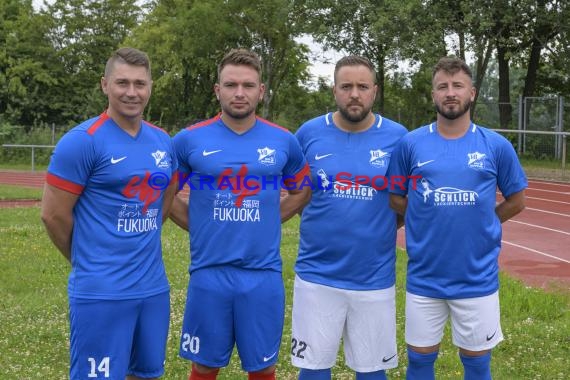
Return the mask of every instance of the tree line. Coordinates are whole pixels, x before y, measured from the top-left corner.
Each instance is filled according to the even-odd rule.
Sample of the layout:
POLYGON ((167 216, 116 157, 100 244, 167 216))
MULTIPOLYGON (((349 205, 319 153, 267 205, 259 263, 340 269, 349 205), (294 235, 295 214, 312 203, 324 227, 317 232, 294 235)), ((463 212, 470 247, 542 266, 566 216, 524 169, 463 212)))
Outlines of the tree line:
POLYGON ((260 115, 294 130, 306 119, 335 109, 328 78, 310 78, 310 48, 299 41, 301 36, 309 35, 327 49, 366 56, 376 65, 379 91, 374 109, 412 129, 435 118, 431 98, 431 69, 440 56, 453 55, 466 59, 472 65, 479 99, 499 104, 497 127, 512 128, 514 124, 512 103, 519 95, 570 94, 570 2, 563 0, 280 0, 106 0, 52 0, 35 9, 31 0, 3 0, 0 4, 0 40, 4 48, 0 50, 0 125, 18 125, 26 129, 55 124, 70 127, 83 120, 101 113, 107 104, 99 86, 106 59, 120 46, 133 46, 147 52, 152 62, 153 93, 144 118, 172 132, 194 121, 213 116, 220 110, 212 90, 216 79, 216 64, 229 49, 242 46, 256 51, 263 60, 263 77, 267 90, 259 111, 260 115))

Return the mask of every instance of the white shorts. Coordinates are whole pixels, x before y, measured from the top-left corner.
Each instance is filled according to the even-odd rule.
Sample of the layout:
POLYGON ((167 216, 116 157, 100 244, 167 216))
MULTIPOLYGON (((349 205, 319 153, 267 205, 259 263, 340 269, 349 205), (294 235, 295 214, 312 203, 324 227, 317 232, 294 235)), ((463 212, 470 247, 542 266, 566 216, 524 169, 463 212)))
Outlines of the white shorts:
POLYGON ((295 278, 293 303, 291 359, 294 366, 309 369, 325 369, 334 367, 342 336, 344 344, 344 351, 347 366, 358 372, 372 372, 396 367, 398 363, 396 340, 395 287, 379 290, 359 291, 340 289, 304 281, 297 276, 295 278))
POLYGON ((405 338, 407 344, 418 347, 427 347, 439 344, 443 336, 444 328, 448 318, 450 317, 453 344, 461 348, 472 351, 482 351, 491 349, 503 340, 503 336, 500 323, 500 312, 498 291, 490 295, 482 297, 450 300, 425 297, 406 292, 406 311, 405 338))

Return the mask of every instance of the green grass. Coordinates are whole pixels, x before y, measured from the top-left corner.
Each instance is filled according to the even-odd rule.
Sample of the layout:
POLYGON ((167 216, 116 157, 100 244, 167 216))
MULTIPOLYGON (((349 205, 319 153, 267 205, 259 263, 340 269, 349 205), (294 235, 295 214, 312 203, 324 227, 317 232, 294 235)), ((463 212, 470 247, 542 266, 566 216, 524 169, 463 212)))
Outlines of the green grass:
MULTIPOLYGON (((32 167, 31 160, 29 162, 21 163, 7 163, 5 162, 0 164, 0 169, 3 170, 14 170, 31 171, 32 167)), ((47 163, 40 163, 36 162, 34 166, 35 171, 43 171, 47 170, 47 163)))
POLYGON ((570 181, 570 163, 567 163, 565 169, 562 169, 562 164, 560 160, 542 160, 524 157, 520 159, 528 178, 534 178, 568 182, 570 181))
MULTIPOLYGON (((66 286, 69 265, 50 243, 39 219, 39 207, 28 208, 0 209, 0 293, 3 297, 0 309, 0 366, 3 379, 66 379, 68 375, 68 359, 69 339, 66 286)), ((570 294, 546 292, 527 287, 515 280, 501 276, 501 292, 502 324, 506 339, 493 352, 492 368, 495 379, 570 379, 570 294)), ((165 380, 187 379, 189 364, 177 355, 187 281, 188 249, 186 233, 168 222, 163 233, 164 257, 171 286, 171 325, 168 343, 165 380)), ((282 248, 284 263, 284 279, 287 291, 286 323, 277 375, 277 379, 295 379, 297 371, 289 363, 293 269, 298 237, 298 218, 284 224, 282 248)), ((404 379, 407 362, 403 337, 404 307, 405 254, 399 251, 397 267, 397 284, 399 368, 387 372, 390 379, 404 379)), ((462 368, 447 329, 436 368, 437 379, 462 379, 462 368)), ((247 379, 240 368, 239 359, 234 357, 230 365, 220 372, 219 379, 247 379)), ((352 372, 344 366, 341 354, 333 372, 333 379, 353 379, 352 372)))
POLYGON ((42 195, 42 189, 28 188, 9 185, 0 184, 0 200, 7 200, 30 199, 35 199, 40 200, 42 195))
POLYGON ((562 164, 561 160, 547 159, 541 160, 533 158, 521 157, 520 160, 521 164, 526 168, 538 168, 553 169, 557 169, 561 168, 562 164))

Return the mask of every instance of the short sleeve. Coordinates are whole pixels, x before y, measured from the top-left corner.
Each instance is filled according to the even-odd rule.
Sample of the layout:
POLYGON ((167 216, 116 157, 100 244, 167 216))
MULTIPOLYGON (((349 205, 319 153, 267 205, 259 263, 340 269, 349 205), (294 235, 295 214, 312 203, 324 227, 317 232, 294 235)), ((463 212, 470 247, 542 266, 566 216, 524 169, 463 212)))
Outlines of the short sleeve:
POLYGON ((389 192, 401 195, 407 194, 410 171, 409 163, 407 139, 406 139, 405 135, 397 144, 392 153, 387 173, 388 176, 393 182, 395 178, 404 178, 403 187, 397 186, 390 186, 389 192))
POLYGON ((175 135, 172 139, 174 152, 174 156, 176 160, 178 171, 184 173, 189 174, 192 170, 187 159, 188 155, 188 145, 187 141, 188 137, 188 131, 184 129, 175 135))
POLYGON ((496 164, 498 169, 498 186, 503 196, 507 197, 524 189, 528 186, 527 178, 514 149, 511 143, 502 136, 499 136, 499 144, 497 157, 498 161, 496 164))
POLYGON ((295 176, 299 174, 307 166, 307 162, 304 155, 300 145, 296 137, 292 134, 288 134, 289 142, 289 153, 288 160, 284 168, 283 173, 286 176, 295 176))
POLYGON ((87 183, 89 179, 90 174, 95 163, 95 151, 92 136, 82 130, 72 130, 63 136, 56 146, 51 158, 46 179, 47 183, 59 188, 76 194, 80 194, 87 183))

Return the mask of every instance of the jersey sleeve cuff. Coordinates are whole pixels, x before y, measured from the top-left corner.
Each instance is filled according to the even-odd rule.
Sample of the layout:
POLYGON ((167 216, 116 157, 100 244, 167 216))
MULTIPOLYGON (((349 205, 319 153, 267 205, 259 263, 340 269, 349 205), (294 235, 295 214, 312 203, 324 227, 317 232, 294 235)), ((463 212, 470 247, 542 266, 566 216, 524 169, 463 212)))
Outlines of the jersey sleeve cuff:
POLYGON ((293 186, 300 183, 304 180, 304 178, 310 175, 310 169, 308 163, 307 163, 302 169, 291 178, 284 179, 284 182, 285 186, 293 186))
POLYGON ((78 195, 82 193, 84 186, 75 183, 64 179, 55 175, 51 173, 46 173, 46 183, 59 189, 78 195))

